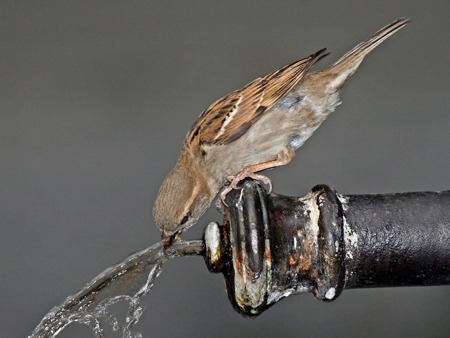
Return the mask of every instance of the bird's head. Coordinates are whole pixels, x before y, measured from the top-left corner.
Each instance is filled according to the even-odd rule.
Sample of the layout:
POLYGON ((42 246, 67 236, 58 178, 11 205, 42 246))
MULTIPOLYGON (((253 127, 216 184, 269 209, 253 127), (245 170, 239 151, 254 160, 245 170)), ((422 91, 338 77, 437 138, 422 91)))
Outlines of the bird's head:
POLYGON ((153 209, 153 214, 155 222, 162 234, 163 241, 166 247, 170 245, 178 234, 194 225, 208 208, 213 198, 211 191, 201 171, 194 166, 189 166, 182 162, 178 162, 174 169, 167 175, 162 184, 155 202, 153 209))

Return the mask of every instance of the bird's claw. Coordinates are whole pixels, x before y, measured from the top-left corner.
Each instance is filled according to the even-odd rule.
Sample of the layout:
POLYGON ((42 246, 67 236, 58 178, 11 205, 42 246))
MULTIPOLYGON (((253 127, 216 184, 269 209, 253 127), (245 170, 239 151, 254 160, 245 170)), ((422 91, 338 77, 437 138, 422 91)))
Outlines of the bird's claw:
POLYGON ((229 207, 225 200, 228 193, 235 189, 242 189, 241 187, 237 187, 239 183, 246 178, 251 178, 260 181, 269 187, 268 193, 270 194, 272 192, 273 188, 271 180, 266 176, 262 175, 249 171, 244 171, 239 174, 235 176, 228 176, 227 179, 230 183, 220 194, 216 201, 215 205, 219 212, 224 213, 223 207, 229 207))
POLYGON ((224 211, 223 207, 229 207, 229 206, 226 202, 226 197, 228 193, 235 189, 242 189, 236 186, 240 182, 238 181, 234 181, 234 177, 230 176, 226 178, 230 183, 220 194, 215 203, 217 209, 224 215, 224 211))
POLYGON ((216 200, 215 205, 217 210, 222 214, 226 213, 224 212, 224 208, 222 207, 227 206, 228 206, 222 199, 220 195, 216 200))
POLYGON ((267 185, 269 189, 268 190, 268 194, 271 194, 273 190, 273 186, 271 180, 266 176, 257 174, 253 174, 255 175, 250 177, 252 178, 262 182, 266 185, 267 185))

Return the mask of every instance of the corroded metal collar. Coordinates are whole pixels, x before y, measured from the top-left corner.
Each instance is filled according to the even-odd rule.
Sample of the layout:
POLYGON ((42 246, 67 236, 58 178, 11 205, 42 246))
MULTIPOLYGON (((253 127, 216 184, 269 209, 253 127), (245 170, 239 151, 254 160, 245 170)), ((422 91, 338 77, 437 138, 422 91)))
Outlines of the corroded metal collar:
POLYGON ((450 192, 394 194, 390 195, 361 195, 343 196, 324 185, 317 186, 303 198, 269 194, 256 182, 248 180, 243 182, 241 190, 235 190, 228 194, 223 226, 212 222, 205 228, 206 263, 211 272, 220 272, 224 274, 229 297, 235 309, 246 316, 256 316, 281 299, 293 294, 311 292, 320 300, 331 301, 337 298, 345 288, 404 285, 427 285, 450 284, 450 192))
POLYGON ((272 193, 269 197, 261 186, 252 181, 244 181, 242 190, 236 191, 228 195, 227 205, 231 206, 225 210, 224 223, 221 227, 216 223, 209 224, 205 231, 205 241, 207 249, 206 261, 210 271, 224 273, 231 302, 238 311, 249 316, 257 315, 282 298, 295 293, 313 292, 318 299, 331 300, 338 296, 344 287, 345 272, 343 264, 344 253, 342 215, 342 210, 335 193, 325 186, 318 186, 309 194, 302 198, 280 196, 272 193))

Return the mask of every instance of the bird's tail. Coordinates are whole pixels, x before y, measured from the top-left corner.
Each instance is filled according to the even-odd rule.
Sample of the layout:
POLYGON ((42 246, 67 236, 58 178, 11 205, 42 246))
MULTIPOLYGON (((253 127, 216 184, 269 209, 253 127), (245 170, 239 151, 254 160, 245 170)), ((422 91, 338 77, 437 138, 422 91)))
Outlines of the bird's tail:
POLYGON ((366 55, 374 49, 385 40, 409 23, 410 20, 405 18, 401 18, 384 27, 375 33, 372 37, 356 46, 348 52, 332 65, 323 71, 328 73, 331 77, 329 88, 330 90, 335 91, 339 90, 349 77, 355 72, 366 55))

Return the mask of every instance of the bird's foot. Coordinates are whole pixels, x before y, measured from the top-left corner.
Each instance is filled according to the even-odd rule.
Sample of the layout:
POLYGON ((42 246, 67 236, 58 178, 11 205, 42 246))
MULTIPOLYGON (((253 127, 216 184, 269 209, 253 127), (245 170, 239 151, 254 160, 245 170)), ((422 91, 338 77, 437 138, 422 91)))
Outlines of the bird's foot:
POLYGON ((272 191, 272 184, 270 179, 266 176, 260 174, 256 174, 255 172, 248 170, 244 170, 235 176, 228 176, 227 179, 230 183, 220 194, 219 198, 216 201, 216 207, 219 211, 223 213, 223 206, 229 207, 228 206, 225 200, 228 193, 235 189, 243 189, 237 186, 241 181, 247 178, 251 178, 262 182, 269 187, 269 195, 272 191))
POLYGON ((220 213, 224 214, 224 210, 223 206, 228 207, 228 205, 225 200, 227 194, 231 191, 235 189, 241 189, 237 187, 237 183, 233 184, 233 181, 229 179, 227 180, 231 182, 230 183, 225 189, 223 189, 219 196, 216 200, 215 205, 217 209, 220 213))

